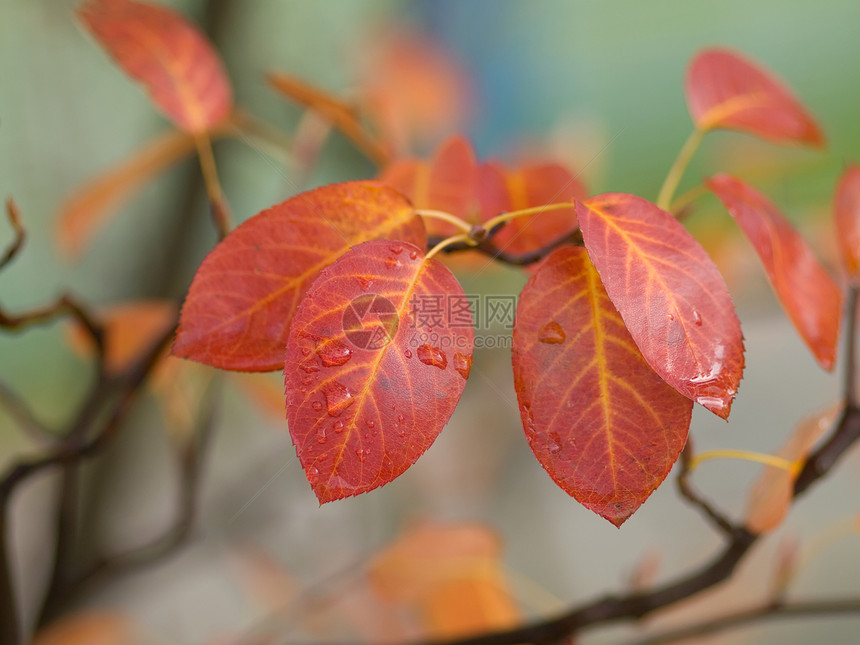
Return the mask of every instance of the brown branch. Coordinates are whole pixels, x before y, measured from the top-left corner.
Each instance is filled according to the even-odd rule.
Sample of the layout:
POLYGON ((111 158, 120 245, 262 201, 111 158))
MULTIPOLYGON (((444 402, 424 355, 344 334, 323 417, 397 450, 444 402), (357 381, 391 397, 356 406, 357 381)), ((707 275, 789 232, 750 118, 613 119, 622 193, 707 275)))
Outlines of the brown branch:
POLYGON ((51 440, 56 439, 56 435, 43 423, 39 420, 27 402, 11 388, 0 380, 0 404, 5 408, 7 413, 17 424, 23 432, 35 441, 42 443, 51 440))
MULTIPOLYGON (((526 266, 540 261, 558 247, 569 244, 581 246, 583 244, 581 232, 577 230, 573 233, 563 235, 549 243, 537 249, 519 254, 508 252, 492 243, 492 238, 504 224, 502 224, 488 233, 485 239, 481 241, 476 245, 471 245, 465 242, 452 244, 444 248, 441 252, 447 254, 469 251, 477 251, 495 260, 514 266, 526 266)), ((429 237, 427 249, 432 248, 446 238, 440 237, 429 237)))
POLYGON ((7 214, 10 224, 15 234, 15 238, 5 253, 0 259, 0 271, 15 257, 22 247, 26 237, 26 232, 21 223, 20 213, 13 199, 9 197, 6 202, 7 214))
POLYGON ((814 601, 783 603, 772 603, 728 614, 705 621, 657 634, 635 641, 635 645, 660 645, 700 636, 711 635, 758 621, 797 617, 826 617, 842 614, 860 614, 860 598, 852 599, 829 599, 814 601))
POLYGON ((692 486, 689 479, 691 473, 690 466, 693 456, 692 442, 689 438, 679 459, 680 470, 676 481, 680 495, 697 508, 724 534, 731 537, 736 529, 731 521, 700 495, 692 486))

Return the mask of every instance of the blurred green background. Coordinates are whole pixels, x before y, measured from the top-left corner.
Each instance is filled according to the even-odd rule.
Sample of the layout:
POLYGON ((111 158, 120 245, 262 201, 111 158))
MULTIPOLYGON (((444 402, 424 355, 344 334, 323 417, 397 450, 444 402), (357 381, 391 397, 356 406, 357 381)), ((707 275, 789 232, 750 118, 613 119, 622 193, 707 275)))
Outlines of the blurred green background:
MULTIPOLYGON (((267 87, 263 74, 270 69, 284 70, 340 94, 358 85, 363 57, 375 36, 403 24, 438 41, 459 59, 474 88, 474 106, 464 128, 481 156, 505 155, 528 141, 580 164, 590 190, 632 192, 652 199, 691 127, 682 96, 686 62, 702 47, 720 44, 742 51, 781 76, 818 118, 829 140, 825 152, 778 147, 740 135, 720 132, 709 138, 682 183, 682 190, 712 171, 734 171, 767 193, 810 234, 822 254, 830 251, 828 215, 833 187, 845 162, 860 158, 860 38, 860 3, 853 1, 604 2, 476 0, 328 0, 177 0, 165 2, 204 26, 224 57, 239 105, 291 134, 302 114, 267 87)), ((336 568, 326 557, 343 564, 390 535, 409 512, 494 521, 508 538, 512 562, 562 598, 586 598, 615 584, 647 544, 680 549, 667 570, 696 561, 716 543, 688 511, 680 511, 673 490, 660 491, 623 532, 611 531, 557 490, 530 457, 516 413, 496 397, 512 401, 508 350, 487 351, 474 362, 482 371, 444 436, 452 435, 413 479, 365 497, 318 510, 301 476, 283 426, 261 417, 230 389, 203 521, 211 536, 187 565, 191 572, 239 538, 260 541, 306 575, 336 568), (486 441, 496 444, 486 481, 464 496, 453 488, 423 494, 420 486, 439 484, 447 467, 466 488, 486 441), (237 524, 228 520, 287 463, 287 469, 237 524), (589 550, 597 542, 607 549, 600 558, 570 557, 570 543, 589 550), (304 549, 320 530, 329 536, 309 554, 304 549), (660 537, 677 522, 686 539, 660 537)), ((183 294, 198 264, 215 241, 202 189, 189 190, 198 171, 195 160, 184 162, 141 191, 97 236, 82 259, 71 262, 56 251, 54 224, 60 203, 79 186, 170 127, 137 85, 127 79, 75 21, 72 0, 4 0, 0 5, 0 196, 15 196, 29 234, 24 252, 0 276, 0 304, 15 311, 41 304, 67 289, 96 304, 183 294)), ((800 413, 836 398, 834 382, 820 373, 783 321, 769 317, 774 303, 753 260, 750 274, 737 277, 731 289, 743 306, 749 368, 730 427, 699 415, 692 431, 702 445, 774 451, 800 413)), ((73 410, 86 386, 86 366, 69 350, 60 324, 20 335, 0 334, 0 377, 32 402, 42 419, 56 426, 73 410)), ((265 152, 231 139, 214 147, 224 188, 236 218, 240 221, 298 191, 299 174, 265 152)), ((204 626, 172 616, 174 595, 156 599, 147 585, 125 589, 137 614, 183 642, 195 642, 231 622, 225 614, 204 626)), ((342 138, 332 136, 307 185, 373 176, 375 169, 342 138)), ((749 464, 714 464, 714 477, 701 482, 738 503, 755 471, 749 464)), ((159 419, 143 411, 125 442, 128 462, 160 455, 149 436, 159 419)), ((848 503, 820 503, 794 530, 857 512, 855 496, 848 503)), ((0 463, 7 463, 28 446, 0 411, 0 463)), ((726 228, 727 217, 707 198, 690 221, 695 231, 726 228)), ((809 583, 858 580, 856 543, 845 572, 835 563, 809 583)), ((157 495, 136 493, 145 509, 134 526, 151 527, 164 514, 157 495)), ((28 569, 42 542, 23 549, 19 572, 30 595, 38 595, 38 576, 28 569)), ((501 271, 474 286, 501 293, 517 288, 523 278, 501 271)), ((774 642, 806 642, 819 631, 767 632, 774 642)), ((161 470, 155 466, 124 489, 126 495, 151 484, 161 470)), ((842 483, 857 490, 857 458, 842 483)), ((211 596, 207 601, 229 613, 230 598, 211 596)), ((114 523, 127 522, 124 503, 115 502, 114 523)), ((12 236, 4 221, 0 226, 0 247, 12 236)), ((415 152, 426 153, 434 142, 428 140, 415 152)))

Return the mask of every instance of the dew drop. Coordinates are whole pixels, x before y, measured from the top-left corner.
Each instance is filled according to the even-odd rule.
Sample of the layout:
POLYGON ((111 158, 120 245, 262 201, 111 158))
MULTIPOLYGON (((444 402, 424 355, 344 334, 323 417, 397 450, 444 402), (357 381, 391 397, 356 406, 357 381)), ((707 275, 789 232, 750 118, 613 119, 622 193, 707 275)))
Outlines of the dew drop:
POLYGON ((404 352, 405 357, 408 359, 412 357, 412 353, 411 350, 407 349, 404 352))
POLYGON ((313 373, 319 371, 319 366, 315 360, 312 359, 307 361, 302 362, 299 366, 304 372, 309 373, 313 373))
POLYGON ((303 347, 301 350, 302 355, 307 356, 309 356, 311 353, 311 349, 307 347, 303 347))
POLYGON ((316 439, 319 444, 325 444, 327 441, 327 437, 324 429, 321 428, 317 433, 316 439))
POLYGON ((400 414, 397 418, 397 422, 402 425, 405 421, 405 419, 404 415, 400 414))
POLYGON ((386 266, 390 269, 395 269, 402 266, 402 262, 397 258, 392 256, 386 258, 385 262, 386 266))
POLYGON ((320 343, 317 347, 316 351, 323 365, 327 367, 341 366, 348 362, 352 355, 352 350, 342 342, 336 339, 330 339, 320 343))
POLYGON ((670 313, 669 315, 668 313, 668 320, 670 321, 674 321, 674 315, 670 313))
POLYGON ((375 426, 375 422, 371 419, 367 419, 366 422, 366 424, 369 429, 373 429, 375 426))
POLYGON ((399 254, 403 251, 403 247, 400 245, 395 245, 391 247, 390 248, 391 252, 395 254, 399 254))
POLYGON ((333 429, 335 433, 342 433, 344 429, 344 423, 338 419, 333 426, 333 429))
POLYGON ((549 443, 548 448, 550 453, 555 454, 561 451, 561 440, 559 435, 555 432, 551 432, 549 435, 549 443))
POLYGON ((453 358, 453 365, 456 371, 466 380, 469 376, 472 364, 472 358, 473 357, 456 352, 453 358))
POLYGON ((700 326, 702 325, 702 318, 700 314, 697 310, 693 310, 693 318, 695 325, 700 326))
POLYGON ((361 275, 356 276, 356 277, 362 290, 368 290, 373 283, 373 279, 361 275))
POLYGON ((566 334, 560 324, 554 321, 552 321, 542 326, 538 333, 538 340, 543 343, 550 344, 563 344, 566 338, 566 334))
POLYGON ((444 369, 447 367, 447 356, 440 348, 431 346, 428 343, 417 347, 417 352, 418 358, 422 363, 444 369))
POLYGON ((418 251, 416 250, 411 250, 409 254, 410 259, 414 260, 417 259, 418 255, 418 251))
POLYGON ((319 470, 314 466, 309 466, 306 470, 306 476, 309 482, 312 484, 315 482, 319 474, 319 470))
POLYGON ((321 411, 323 407, 323 404, 319 401, 314 401, 312 404, 312 408, 317 411, 321 411))
POLYGON ((334 417, 338 416, 347 408, 354 403, 353 395, 347 387, 336 381, 325 383, 322 388, 326 401, 327 411, 329 415, 334 417))
POLYGON ((356 449, 355 453, 361 462, 364 462, 366 457, 369 452, 369 449, 361 448, 357 449, 356 449))

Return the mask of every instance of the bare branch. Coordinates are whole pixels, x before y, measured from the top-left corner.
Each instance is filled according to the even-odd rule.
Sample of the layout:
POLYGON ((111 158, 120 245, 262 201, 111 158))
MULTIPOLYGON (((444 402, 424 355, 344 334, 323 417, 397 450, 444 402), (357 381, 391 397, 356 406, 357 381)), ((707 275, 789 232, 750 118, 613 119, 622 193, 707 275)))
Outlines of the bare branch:
POLYGON ((15 257, 22 247, 26 237, 26 233, 21 223, 20 217, 20 213, 13 199, 9 197, 6 202, 7 214, 10 223, 15 234, 15 238, 5 253, 0 259, 0 271, 15 257))

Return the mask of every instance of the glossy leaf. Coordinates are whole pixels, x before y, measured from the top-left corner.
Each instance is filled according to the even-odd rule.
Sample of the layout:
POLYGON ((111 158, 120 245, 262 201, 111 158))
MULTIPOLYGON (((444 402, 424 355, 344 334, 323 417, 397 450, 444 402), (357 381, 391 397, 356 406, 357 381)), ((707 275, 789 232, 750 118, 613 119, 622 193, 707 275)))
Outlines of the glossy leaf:
POLYGON ((402 240, 424 247, 426 240, 422 223, 406 199, 391 188, 370 180, 330 185, 297 195, 252 217, 231 232, 205 259, 197 271, 184 305, 173 354, 225 369, 248 371, 265 371, 283 368, 284 350, 291 320, 300 297, 320 271, 356 244, 376 238, 402 240))
POLYGON ((613 303, 620 313, 636 344, 651 367, 677 391, 726 419, 742 375, 744 361, 741 328, 725 284, 716 267, 698 243, 673 216, 640 197, 618 193, 601 195, 576 204, 577 213, 586 248, 613 303))
POLYGON ((511 169, 493 161, 481 165, 478 182, 478 196, 481 212, 481 220, 485 221, 503 212, 525 209, 550 204, 571 201, 570 210, 552 210, 509 221, 493 238, 494 245, 511 253, 525 253, 542 247, 577 229, 577 222, 572 200, 585 198, 585 188, 563 165, 553 163, 529 165, 511 169))
POLYGON ((822 267, 807 243, 767 198, 737 178, 722 174, 707 180, 706 185, 723 203, 751 243, 762 263, 769 280, 780 302, 797 330, 821 366, 828 371, 834 367, 842 305, 842 293, 831 276, 822 267))
POLYGON ((477 524, 427 524, 417 525, 406 532, 373 559, 368 574, 373 590, 388 604, 397 607, 400 615, 405 614, 420 624, 425 637, 450 638, 510 627, 518 623, 521 617, 504 571, 501 543, 498 535, 488 528, 477 524))
POLYGON ((740 130, 774 142, 789 142, 820 146, 824 146, 824 136, 815 121, 806 109, 781 82, 770 73, 740 55, 725 49, 714 48, 702 51, 691 62, 687 75, 685 88, 687 103, 696 126, 701 130, 722 129, 740 130))
POLYGON ((180 14, 166 7, 129 0, 89 0, 78 11, 79 18, 121 68, 131 77, 143 83, 156 106, 180 128, 192 133, 203 133, 225 120, 232 109, 232 91, 221 60, 205 36, 180 14))
MULTIPOLYGON (((757 534, 768 532, 779 526, 790 509, 793 496, 793 487, 797 474, 774 466, 766 466, 752 488, 747 501, 745 524, 750 531, 757 534)), ((787 442, 777 455, 789 462, 804 459, 811 451, 814 445, 834 423, 841 406, 835 406, 824 412, 808 417, 799 423, 787 442)))
POLYGON ((319 275, 303 299, 292 324, 287 344, 285 376, 289 428, 302 468, 321 503, 369 491, 398 477, 430 446, 451 415, 462 393, 471 363, 474 336, 471 321, 442 320, 443 326, 420 312, 430 303, 465 299, 462 289, 448 269, 434 259, 425 262, 422 250, 410 244, 379 240, 357 245, 319 275))
POLYGON ((599 275, 582 247, 561 247, 547 257, 525 287, 519 299, 513 336, 513 362, 515 383, 523 425, 532 450, 554 481, 583 505, 618 526, 633 514, 666 477, 685 444, 693 403, 673 389, 648 366, 603 287, 599 275))
POLYGON ((843 266, 851 281, 857 284, 860 280, 860 165, 850 164, 841 175, 836 191, 834 208, 835 212, 835 225, 838 243, 842 258, 843 266))
MULTIPOLYGON (((379 177, 380 181, 392 186, 409 198, 416 208, 442 210, 453 214, 468 222, 474 220, 478 166, 471 145, 464 137, 455 136, 441 144, 430 161, 412 159, 397 161, 386 168, 379 177)), ((461 232, 452 224, 428 217, 425 223, 428 235, 445 237, 461 232)))

